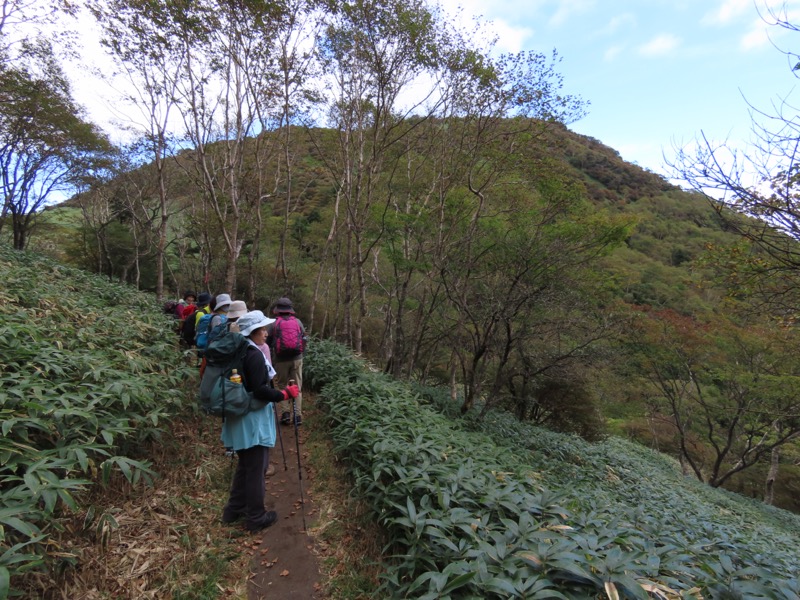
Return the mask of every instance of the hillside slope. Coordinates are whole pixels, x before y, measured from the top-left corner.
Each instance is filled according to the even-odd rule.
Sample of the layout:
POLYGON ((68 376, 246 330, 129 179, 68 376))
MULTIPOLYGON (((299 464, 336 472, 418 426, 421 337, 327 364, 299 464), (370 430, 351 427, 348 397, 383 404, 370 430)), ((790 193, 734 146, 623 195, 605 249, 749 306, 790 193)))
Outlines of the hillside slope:
POLYGON ((448 416, 452 412, 446 392, 402 384, 368 370, 339 345, 318 341, 309 349, 307 381, 320 390, 338 452, 353 474, 357 494, 371 506, 374 517, 386 528, 389 537, 383 591, 388 597, 461 598, 559 597, 580 599, 601 594, 618 598, 797 598, 800 593, 800 563, 796 551, 800 538, 800 519, 795 515, 683 478, 675 461, 636 445, 614 438, 595 444, 521 424, 498 412, 486 420, 448 416))

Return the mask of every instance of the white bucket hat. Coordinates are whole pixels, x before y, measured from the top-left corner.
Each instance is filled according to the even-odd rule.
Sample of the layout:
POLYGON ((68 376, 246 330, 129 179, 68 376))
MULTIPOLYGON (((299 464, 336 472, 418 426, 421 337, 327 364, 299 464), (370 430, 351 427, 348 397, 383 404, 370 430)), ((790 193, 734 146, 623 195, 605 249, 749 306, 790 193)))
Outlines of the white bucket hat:
POLYGON ((247 337, 254 331, 275 322, 275 319, 266 317, 262 311, 258 310, 248 312, 237 321, 241 334, 247 337))
POLYGON ((232 302, 231 298, 229 294, 220 294, 216 296, 216 298, 214 307, 214 311, 218 311, 223 308, 229 306, 232 302))

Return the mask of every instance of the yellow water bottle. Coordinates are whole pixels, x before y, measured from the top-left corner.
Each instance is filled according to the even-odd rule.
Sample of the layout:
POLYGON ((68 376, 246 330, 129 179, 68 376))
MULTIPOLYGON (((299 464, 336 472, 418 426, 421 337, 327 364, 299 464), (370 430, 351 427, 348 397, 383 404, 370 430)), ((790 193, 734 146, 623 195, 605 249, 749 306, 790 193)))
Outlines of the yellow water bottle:
POLYGON ((230 381, 236 384, 242 384, 242 378, 237 369, 233 369, 230 377, 230 381))

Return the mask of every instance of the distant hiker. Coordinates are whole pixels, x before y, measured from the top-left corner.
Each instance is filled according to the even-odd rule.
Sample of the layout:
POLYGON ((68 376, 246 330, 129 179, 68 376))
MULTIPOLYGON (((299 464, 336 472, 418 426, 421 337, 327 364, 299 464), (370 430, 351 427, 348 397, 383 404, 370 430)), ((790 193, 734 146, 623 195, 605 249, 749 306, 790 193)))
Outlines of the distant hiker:
POLYGON ((228 330, 230 331, 239 332, 239 328, 237 322, 239 318, 243 316, 248 312, 246 304, 244 301, 238 300, 232 302, 228 310, 227 317, 228 315, 228 330))
MULTIPOLYGON (((227 417, 223 423, 221 439, 226 448, 231 448, 236 452, 238 459, 228 501, 223 510, 222 521, 231 524, 241 518, 245 518, 245 528, 253 533, 276 523, 277 512, 265 510, 265 473, 269 464, 269 448, 275 445, 276 436, 273 405, 267 404, 264 408, 252 411, 241 417, 227 417)), ((266 359, 256 345, 266 342, 266 326, 272 322, 260 311, 256 310, 247 313, 238 320, 240 331, 250 342, 242 366, 242 378, 244 387, 257 399, 270 403, 285 401, 298 395, 300 390, 296 385, 288 386, 282 391, 273 389, 270 384, 266 359)))
POLYGON ((197 309, 196 300, 196 295, 194 291, 186 290, 179 304, 177 312, 177 316, 179 320, 183 321, 197 309))
POLYGON ((198 295, 195 311, 185 316, 183 325, 181 329, 181 338, 184 345, 191 347, 195 346, 196 326, 201 316, 210 312, 209 303, 211 299, 211 295, 207 292, 203 292, 198 295))
MULTIPOLYGON (((306 336, 302 322, 296 318, 292 303, 289 298, 283 297, 276 302, 273 308, 273 313, 276 317, 275 322, 268 327, 268 343, 271 349, 272 363, 277 373, 278 382, 285 384, 290 380, 294 380, 301 391, 302 389, 302 376, 303 354, 306 336)), ((292 406, 287 402, 281 402, 279 406, 281 425, 291 425, 292 406)), ((295 421, 298 426, 302 423, 302 393, 295 399, 295 421)))
POLYGON ((226 294, 220 294, 211 299, 210 306, 214 309, 206 314, 201 315, 197 321, 195 336, 195 345, 198 350, 198 355, 202 357, 216 327, 217 333, 221 333, 227 320, 227 315, 228 309, 232 301, 230 295, 226 294))
POLYGON ((211 321, 211 328, 223 322, 227 321, 227 316, 232 300, 229 294, 220 294, 214 299, 213 314, 211 321))
POLYGON ((195 302, 196 298, 194 292, 187 290, 182 297, 176 304, 174 308, 173 315, 176 320, 176 332, 181 340, 182 342, 182 331, 185 319, 187 315, 192 313, 196 308, 195 302))
POLYGON ((162 309, 165 315, 174 316, 177 320, 178 311, 180 307, 180 301, 171 300, 167 300, 162 304, 162 309))
POLYGON ((212 302, 213 298, 210 293, 206 292, 201 292, 198 297, 196 305, 197 305, 197 309, 194 314, 195 314, 195 326, 197 321, 203 314, 207 314, 211 312, 210 302, 212 302))

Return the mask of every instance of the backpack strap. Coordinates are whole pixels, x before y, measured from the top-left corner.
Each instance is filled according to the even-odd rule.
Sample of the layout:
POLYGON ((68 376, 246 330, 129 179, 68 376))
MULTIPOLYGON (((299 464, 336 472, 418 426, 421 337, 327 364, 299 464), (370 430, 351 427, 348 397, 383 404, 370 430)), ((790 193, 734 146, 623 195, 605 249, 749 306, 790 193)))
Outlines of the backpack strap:
POLYGON ((278 346, 280 338, 280 325, 282 318, 281 316, 276 316, 275 323, 273 324, 272 337, 272 350, 275 354, 274 358, 277 357, 278 346))

